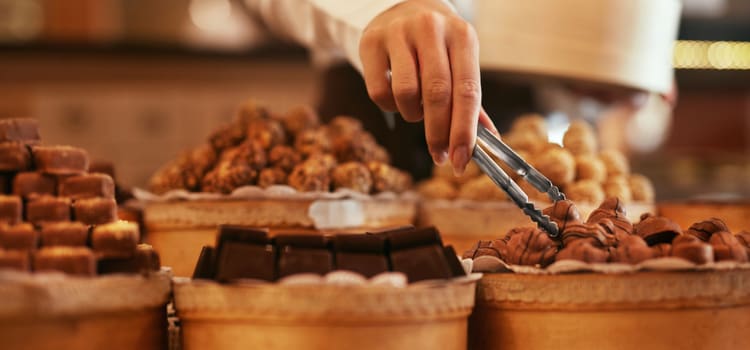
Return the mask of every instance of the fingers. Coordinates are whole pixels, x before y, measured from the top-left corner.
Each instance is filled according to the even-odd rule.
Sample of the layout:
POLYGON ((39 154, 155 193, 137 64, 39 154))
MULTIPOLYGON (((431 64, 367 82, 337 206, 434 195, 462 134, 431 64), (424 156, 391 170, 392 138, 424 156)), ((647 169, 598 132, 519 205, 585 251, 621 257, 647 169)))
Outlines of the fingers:
POLYGON ((478 58, 478 42, 475 31, 468 23, 461 21, 454 21, 448 37, 448 48, 453 82, 450 139, 450 156, 454 171, 458 175, 462 174, 470 159, 476 140, 477 124, 480 113, 481 94, 479 65, 478 58))
POLYGON ((410 44, 404 27, 405 23, 401 22, 393 25, 390 29, 391 33, 386 43, 389 54, 391 71, 392 72, 391 83, 392 93, 394 97, 396 106, 404 119, 409 122, 417 122, 422 120, 423 116, 421 104, 421 95, 418 72, 417 62, 417 58, 412 45, 410 44))
POLYGON ((422 106, 424 114, 425 132, 428 148, 435 163, 441 165, 448 159, 448 151, 450 139, 452 93, 450 63, 444 37, 444 19, 436 14, 428 13, 419 16, 415 21, 419 29, 414 35, 413 40, 417 49, 417 54, 419 62, 422 97, 422 106))
POLYGON ((478 122, 483 126, 489 130, 490 132, 499 137, 500 136, 499 132, 491 119, 483 107, 480 109, 478 122))
POLYGON ((368 94, 373 101, 384 111, 396 111, 397 107, 391 89, 391 83, 387 74, 389 70, 389 59, 382 39, 382 35, 381 31, 376 29, 369 32, 363 36, 360 42, 360 56, 363 67, 363 72, 368 94))

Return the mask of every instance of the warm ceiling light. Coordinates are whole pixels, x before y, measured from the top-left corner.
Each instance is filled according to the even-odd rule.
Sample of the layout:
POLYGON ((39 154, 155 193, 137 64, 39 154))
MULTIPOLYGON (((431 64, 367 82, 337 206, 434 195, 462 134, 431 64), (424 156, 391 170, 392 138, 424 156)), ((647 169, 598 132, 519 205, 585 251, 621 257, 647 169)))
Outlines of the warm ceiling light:
POLYGON ((750 42, 722 41, 688 41, 682 40, 675 43, 673 64, 676 69, 709 69, 732 70, 746 70, 750 69, 750 42))

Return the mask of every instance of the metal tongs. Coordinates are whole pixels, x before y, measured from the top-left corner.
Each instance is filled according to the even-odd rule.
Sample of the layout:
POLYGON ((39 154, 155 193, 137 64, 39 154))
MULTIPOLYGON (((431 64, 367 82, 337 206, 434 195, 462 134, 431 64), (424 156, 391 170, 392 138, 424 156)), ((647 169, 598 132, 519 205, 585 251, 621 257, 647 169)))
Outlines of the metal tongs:
POLYGON ((551 181, 530 165, 511 148, 487 129, 479 124, 478 129, 478 141, 473 151, 473 158, 481 170, 489 176, 500 188, 504 190, 516 205, 552 238, 558 237, 560 233, 556 224, 550 220, 549 216, 545 215, 530 202, 526 194, 494 161, 485 151, 483 147, 502 161, 540 192, 546 193, 552 202, 566 199, 564 195, 551 181))

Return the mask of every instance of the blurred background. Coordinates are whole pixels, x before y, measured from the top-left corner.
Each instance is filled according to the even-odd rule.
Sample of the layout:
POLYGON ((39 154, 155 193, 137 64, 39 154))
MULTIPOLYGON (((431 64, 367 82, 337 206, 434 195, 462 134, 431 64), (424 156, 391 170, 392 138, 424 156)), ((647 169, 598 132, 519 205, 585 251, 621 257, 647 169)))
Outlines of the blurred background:
MULTIPOLYGON (((50 144, 70 144, 87 148, 93 157, 115 161, 120 182, 142 187, 154 170, 185 148, 203 141, 210 129, 232 117, 235 106, 248 97, 256 98, 279 113, 299 104, 317 105, 323 114, 358 113, 356 108, 374 109, 366 99, 362 82, 351 69, 312 64, 308 53, 301 48, 271 39, 237 2, 223 0, 0 0, 0 118, 30 116, 40 120, 43 140, 50 144), (331 79, 333 70, 345 72, 331 79)), ((635 168, 655 180, 658 199, 681 199, 707 196, 750 197, 750 0, 683 0, 683 16, 674 55, 679 101, 672 111, 661 96, 648 96, 645 109, 635 112, 584 98, 570 98, 557 87, 503 80, 494 76, 484 79, 484 104, 504 118, 528 111, 540 111, 549 117, 553 139, 571 116, 597 120, 605 144, 628 150, 635 168)), ((386 122, 381 117, 371 127, 381 129, 386 122)))

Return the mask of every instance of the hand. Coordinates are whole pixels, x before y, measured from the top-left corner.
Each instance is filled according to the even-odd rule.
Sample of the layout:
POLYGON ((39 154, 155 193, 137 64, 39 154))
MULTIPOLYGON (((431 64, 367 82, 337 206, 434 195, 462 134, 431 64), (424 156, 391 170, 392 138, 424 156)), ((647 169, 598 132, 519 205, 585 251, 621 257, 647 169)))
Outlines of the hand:
POLYGON ((477 36, 472 26, 457 15, 442 0, 409 0, 393 7, 374 18, 364 30, 360 44, 360 55, 363 65, 364 77, 369 96, 382 109, 388 111, 399 111, 407 122, 418 122, 424 119, 427 144, 434 162, 441 165, 450 158, 455 174, 462 174, 471 157, 476 140, 477 121, 496 132, 490 120, 480 107, 481 94, 477 36))

